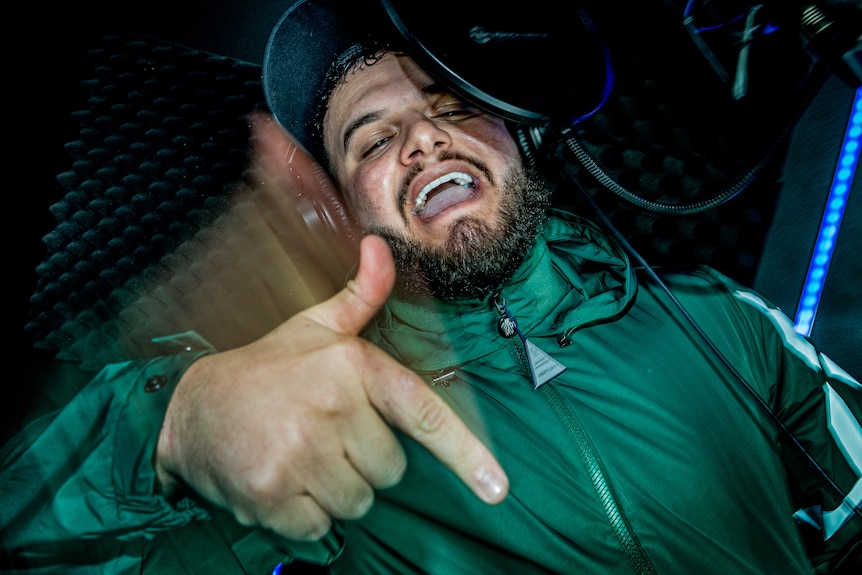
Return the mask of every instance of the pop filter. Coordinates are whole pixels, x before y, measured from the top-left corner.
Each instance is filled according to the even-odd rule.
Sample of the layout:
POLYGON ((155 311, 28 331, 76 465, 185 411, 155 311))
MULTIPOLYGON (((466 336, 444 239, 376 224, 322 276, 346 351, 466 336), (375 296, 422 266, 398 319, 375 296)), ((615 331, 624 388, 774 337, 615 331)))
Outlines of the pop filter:
POLYGON ((587 15, 569 3, 532 0, 528 8, 504 8, 495 0, 460 0, 456 10, 429 10, 427 6, 406 0, 381 0, 386 11, 414 57, 433 75, 455 92, 496 114, 514 122, 537 126, 560 124, 567 126, 594 113, 606 99, 613 83, 611 63, 606 49, 587 15))

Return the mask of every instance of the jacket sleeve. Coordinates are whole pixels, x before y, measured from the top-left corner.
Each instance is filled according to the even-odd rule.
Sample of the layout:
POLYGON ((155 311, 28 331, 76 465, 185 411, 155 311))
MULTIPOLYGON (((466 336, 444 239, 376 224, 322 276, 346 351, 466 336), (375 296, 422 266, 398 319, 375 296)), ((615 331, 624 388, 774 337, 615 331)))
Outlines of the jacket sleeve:
POLYGON ((862 425, 862 385, 817 348, 809 339, 797 333, 790 319, 758 294, 737 286, 733 292, 744 313, 748 315, 760 341, 751 343, 751 349, 760 349, 763 355, 753 354, 762 360, 763 379, 770 384, 765 398, 779 421, 779 438, 797 511, 794 516, 808 545, 813 563, 819 573, 859 573, 862 566, 862 425))
POLYGON ((207 511, 189 500, 171 502, 157 494, 155 472, 151 461, 162 421, 175 384, 193 361, 212 350, 191 342, 190 333, 172 339, 184 352, 148 360, 123 362, 105 367, 63 409, 32 422, 4 446, 0 459, 0 521, 4 561, 40 563, 39 557, 55 553, 81 540, 110 542, 116 549, 105 551, 110 557, 125 543, 148 538, 158 531, 176 527, 207 516, 207 511))
POLYGON ((152 459, 162 422, 174 388, 191 363, 214 349, 192 332, 161 339, 160 343, 174 353, 146 360, 129 361, 105 366, 63 409, 32 422, 0 451, 0 572, 75 575, 143 573, 271 573, 275 565, 300 560, 321 564, 331 562, 342 550, 343 532, 339 523, 322 540, 309 542, 288 541, 270 532, 239 525, 227 511, 213 508, 189 494, 168 498, 159 493, 152 459))

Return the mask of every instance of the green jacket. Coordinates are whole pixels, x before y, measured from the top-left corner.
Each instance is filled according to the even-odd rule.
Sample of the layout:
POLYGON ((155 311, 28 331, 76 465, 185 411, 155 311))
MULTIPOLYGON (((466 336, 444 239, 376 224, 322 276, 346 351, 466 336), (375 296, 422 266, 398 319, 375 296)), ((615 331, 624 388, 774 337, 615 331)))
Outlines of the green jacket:
POLYGON ((330 563, 332 573, 533 573, 788 574, 852 570, 862 553, 862 516, 851 509, 862 501, 862 386, 793 332, 790 321, 757 295, 707 269, 662 275, 675 297, 709 339, 706 344, 655 281, 631 267, 621 250, 592 226, 571 215, 555 213, 528 261, 495 297, 451 303, 396 294, 365 335, 428 381, 490 446, 510 477, 511 493, 501 505, 487 507, 418 444, 402 436, 410 465, 400 485, 378 493, 375 505, 363 520, 344 522, 320 543, 299 545, 238 525, 223 513, 190 498, 169 502, 155 492, 150 456, 173 382, 206 347, 180 338, 186 353, 107 367, 65 410, 30 427, 4 449, 0 489, 4 552, 11 564, 47 573, 267 573, 292 558, 330 563), (540 349, 566 368, 537 389, 529 362, 541 357, 540 349), (790 431, 844 494, 829 488, 781 428, 790 431), (506 339, 497 328, 502 315, 518 322, 515 335, 506 339), (168 384, 154 393, 143 390, 154 375, 168 384))

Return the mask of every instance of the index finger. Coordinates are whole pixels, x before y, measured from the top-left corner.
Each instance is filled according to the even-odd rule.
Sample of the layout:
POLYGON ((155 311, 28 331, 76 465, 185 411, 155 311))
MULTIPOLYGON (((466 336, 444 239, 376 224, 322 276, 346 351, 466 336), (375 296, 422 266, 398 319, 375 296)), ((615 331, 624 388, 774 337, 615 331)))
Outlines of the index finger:
POLYGON ((372 403, 389 423, 422 444, 439 460, 457 475, 478 497, 487 503, 494 504, 501 502, 507 494, 509 486, 507 476, 491 452, 467 426, 444 400, 434 393, 420 377, 403 368, 398 374, 387 379, 374 379, 367 392, 372 403))

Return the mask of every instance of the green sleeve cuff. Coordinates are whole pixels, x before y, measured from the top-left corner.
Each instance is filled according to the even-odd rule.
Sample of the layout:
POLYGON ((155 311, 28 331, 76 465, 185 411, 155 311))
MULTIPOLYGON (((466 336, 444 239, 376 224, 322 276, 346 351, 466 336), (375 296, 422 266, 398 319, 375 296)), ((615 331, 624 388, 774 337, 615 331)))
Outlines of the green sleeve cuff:
POLYGON ((206 513, 189 500, 181 500, 174 505, 158 494, 156 475, 153 460, 160 431, 166 410, 178 382, 188 368, 195 360, 213 351, 206 342, 189 333, 158 340, 167 350, 178 352, 148 361, 134 376, 116 418, 112 454, 113 489, 116 497, 118 517, 142 514, 158 517, 162 527, 171 527, 183 524, 192 519, 205 517, 206 513))

